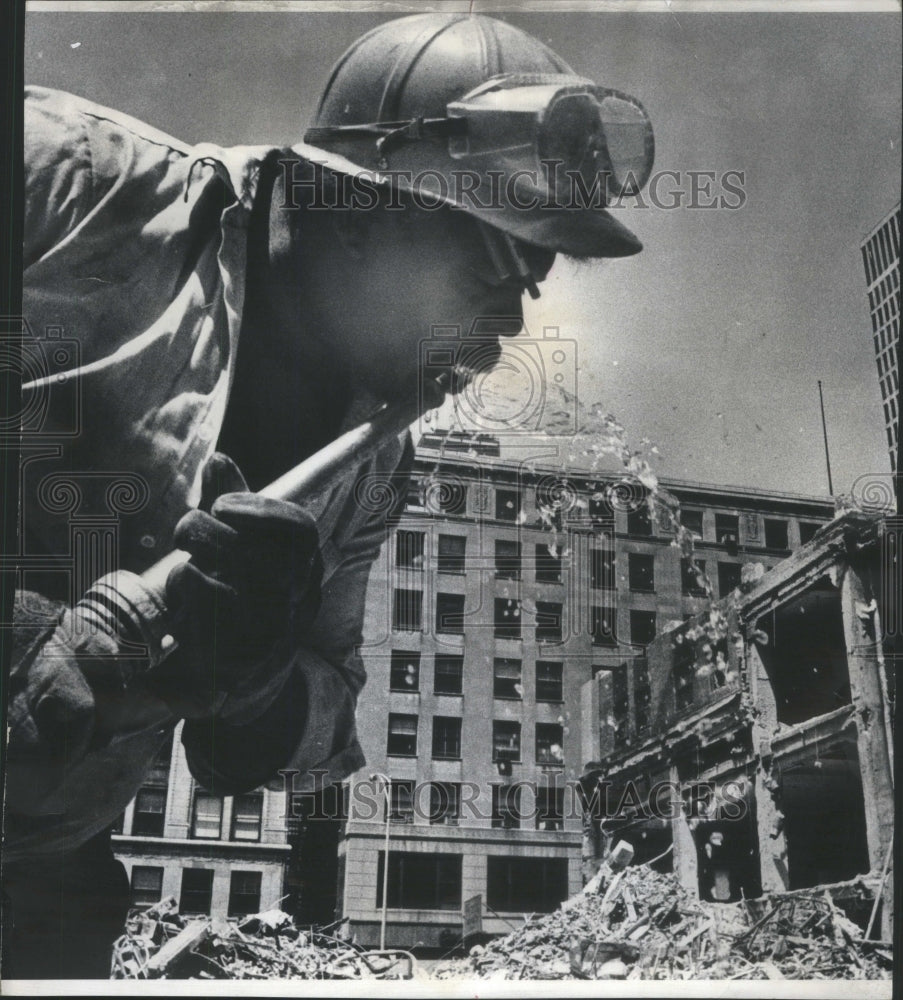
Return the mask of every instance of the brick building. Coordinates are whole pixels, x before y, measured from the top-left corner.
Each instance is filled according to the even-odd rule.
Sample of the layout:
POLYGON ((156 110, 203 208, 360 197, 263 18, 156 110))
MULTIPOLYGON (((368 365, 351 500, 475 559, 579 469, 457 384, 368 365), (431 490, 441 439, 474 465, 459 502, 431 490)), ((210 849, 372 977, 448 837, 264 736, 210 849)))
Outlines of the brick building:
MULTIPOLYGON (((607 491, 611 478, 574 475, 501 457, 495 438, 429 434, 419 447, 415 482, 396 532, 385 545, 371 577, 363 654, 369 676, 358 710, 358 729, 369 765, 347 784, 347 823, 339 848, 338 909, 362 944, 379 942, 386 828, 389 835, 387 945, 450 947, 460 939, 462 902, 480 895, 484 931, 501 934, 520 913, 549 910, 582 885, 582 820, 574 789, 585 762, 581 691, 594 676, 621 678, 665 623, 690 617, 707 605, 700 583, 671 543, 673 537, 645 516, 641 493, 607 491)), ((831 500, 671 481, 662 484, 681 502, 684 523, 697 536, 696 551, 718 595, 738 586, 743 562, 755 561, 772 567, 809 539, 835 513, 831 500)))
POLYGON ((285 795, 264 789, 240 796, 213 796, 198 786, 190 774, 177 729, 174 739, 168 742, 158 756, 141 789, 125 811, 113 839, 114 853, 128 868, 133 906, 145 906, 171 895, 175 897, 183 914, 204 913, 221 917, 242 915, 275 906, 284 894, 285 872, 290 853, 287 835, 285 795))

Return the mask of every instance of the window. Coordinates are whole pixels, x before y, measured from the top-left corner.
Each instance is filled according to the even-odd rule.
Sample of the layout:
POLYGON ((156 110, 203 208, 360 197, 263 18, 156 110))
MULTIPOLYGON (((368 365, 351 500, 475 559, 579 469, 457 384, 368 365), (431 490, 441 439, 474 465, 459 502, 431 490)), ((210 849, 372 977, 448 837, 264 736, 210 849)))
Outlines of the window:
POLYGON ((465 595, 438 593, 436 599, 436 632, 446 634, 464 634, 464 615, 465 595))
POLYGON ((521 638, 521 611, 519 602, 509 598, 496 598, 494 602, 494 633, 496 638, 517 640, 521 638))
POLYGON ((501 489, 497 489, 495 500, 495 515, 497 520, 514 523, 517 521, 520 510, 520 503, 517 491, 501 489))
POLYGON ((651 719, 651 690, 648 663, 645 657, 638 657, 633 663, 634 693, 634 719, 637 732, 641 732, 647 728, 651 719))
POLYGON ((614 531, 614 511, 610 499, 601 491, 597 491, 590 496, 589 503, 589 516, 591 521, 594 526, 607 526, 610 530, 614 531))
POLYGON ((654 565, 654 554, 629 553, 628 558, 628 567, 629 587, 632 592, 654 592, 655 588, 654 565))
POLYGON ((387 754, 395 756, 416 756, 417 728, 418 716, 412 715, 391 713, 389 716, 388 727, 387 754))
POLYGON ((535 545, 535 561, 536 567, 535 576, 536 582, 553 583, 560 583, 562 579, 560 552, 551 552, 549 544, 535 545))
POLYGON ((656 615, 655 611, 630 610, 631 644, 646 646, 654 639, 656 632, 656 615))
POLYGON ((242 916, 260 911, 261 886, 262 874, 258 871, 250 871, 232 870, 230 878, 230 887, 228 916, 242 916))
POLYGON ((520 747, 521 728, 520 723, 509 721, 493 721, 493 761, 508 761, 519 762, 521 754, 520 747))
POLYGON ((696 539, 703 539, 703 511, 699 510, 690 510, 682 509, 680 513, 680 521, 683 527, 687 529, 696 539))
POLYGON ((434 663, 434 693, 458 695, 462 694, 463 664, 463 657, 458 655, 436 655, 434 663))
POLYGON ((521 699, 523 690, 521 685, 522 673, 522 665, 520 660, 509 658, 496 658, 494 662, 493 681, 493 696, 497 698, 510 699, 521 699))
POLYGON ((249 793, 234 796, 233 802, 231 840, 260 842, 261 836, 263 801, 262 793, 249 793))
POLYGON ((390 673, 390 690, 398 691, 417 692, 419 687, 420 653, 393 649, 391 654, 390 673))
POLYGON ((740 585, 741 577, 741 565, 733 563, 726 563, 718 562, 719 597, 725 597, 740 585))
POLYGON ((615 566, 615 555, 612 547, 591 549, 591 585, 593 589, 600 589, 611 590, 616 589, 615 566))
POLYGON ((191 834, 193 838, 202 839, 219 839, 221 835, 223 803, 222 798, 210 794, 201 790, 196 790, 193 805, 191 834))
POLYGON ((705 560, 683 558, 681 561, 682 593, 689 596, 703 597, 706 593, 705 560))
POLYGON ((563 664, 559 662, 545 661, 536 661, 536 701, 541 702, 561 702, 563 698, 563 664))
POLYGON ((536 830, 563 830, 564 796, 564 789, 552 786, 539 786, 536 790, 536 830))
POLYGON ((566 858, 551 859, 489 856, 487 860, 487 904, 492 910, 519 913, 546 913, 554 911, 568 896, 568 862, 566 858))
POLYGON ((562 641, 562 626, 563 612, 561 603, 536 601, 536 642, 555 643, 562 641))
POLYGON ((615 634, 615 609, 608 607, 592 606, 592 644, 599 646, 614 646, 618 643, 615 634))
POLYGON ((143 787, 138 792, 136 796, 132 830, 133 835, 140 836, 162 837, 164 832, 164 812, 167 792, 165 787, 143 787))
POLYGON ((627 529, 629 535, 637 537, 644 537, 653 535, 653 527, 647 503, 643 502, 637 509, 628 511, 627 518, 627 529))
POLYGON ((520 784, 511 786, 503 785, 492 785, 492 805, 491 828, 516 829, 520 827, 523 814, 520 805, 522 788, 520 784))
POLYGON ((433 721, 432 748, 432 758, 437 759, 461 759, 461 740, 462 722, 461 718, 454 717, 434 716, 433 721))
POLYGON ((173 735, 169 734, 155 756, 146 778, 146 783, 161 786, 168 785, 173 747, 173 735))
POLYGON ((764 524, 765 546, 770 549, 785 550, 789 549, 788 538, 788 521, 782 520, 764 518, 764 524))
POLYGON ((716 543, 736 547, 739 540, 739 518, 737 515, 715 514, 715 521, 716 543))
MULTIPOLYGON (((449 853, 389 851, 387 907, 398 909, 424 909, 457 911, 461 909, 462 856, 449 853)), ((385 852, 379 851, 376 884, 376 907, 381 909, 383 901, 382 893, 385 852)))
POLYGON ((422 627, 422 591, 396 588, 394 592, 393 621, 393 629, 405 631, 419 631, 422 627))
POLYGON ((413 823, 414 819, 414 807, 413 803, 414 787, 414 781, 393 779, 390 784, 391 811, 389 817, 390 822, 413 823))
POLYGON ((188 868, 182 870, 181 888, 179 909, 182 914, 210 914, 213 879, 214 873, 212 869, 188 868))
POLYGON ((806 544, 812 539, 821 526, 820 523, 800 521, 799 526, 800 544, 806 544))
POLYGON ((536 763, 550 765, 563 765, 564 761, 563 744, 563 728, 560 724, 548 723, 536 723, 536 763))
POLYGON ((422 569, 423 565, 424 545, 424 532, 401 530, 396 532, 396 568, 422 569))
POLYGON ((438 569, 439 573, 456 574, 464 574, 465 568, 466 536, 440 534, 438 538, 438 569))
POLYGON ((432 825, 456 825, 460 818, 460 797, 461 787, 460 783, 446 782, 433 782, 430 786, 430 805, 429 820, 432 825))
POLYGON ((518 541, 498 539, 495 542, 495 576, 499 579, 519 580, 521 576, 521 547, 518 541))
POLYGON ((629 725, 629 699, 627 671, 628 667, 626 663, 622 663, 610 669, 612 683, 611 687, 612 703, 612 715, 614 722, 614 738, 616 746, 623 747, 627 741, 629 725))
POLYGON ((140 866, 136 865, 132 868, 130 884, 130 905, 134 907, 145 907, 161 901, 164 869, 160 867, 140 866))

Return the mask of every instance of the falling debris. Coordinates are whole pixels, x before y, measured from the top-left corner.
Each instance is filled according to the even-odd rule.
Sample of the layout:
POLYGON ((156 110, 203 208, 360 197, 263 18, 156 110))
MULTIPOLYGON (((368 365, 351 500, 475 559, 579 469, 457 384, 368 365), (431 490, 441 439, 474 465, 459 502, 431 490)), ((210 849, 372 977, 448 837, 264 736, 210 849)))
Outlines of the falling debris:
POLYGON ((889 979, 893 959, 889 943, 863 939, 863 931, 840 911, 827 886, 799 890, 731 904, 701 902, 688 893, 673 874, 661 874, 644 865, 622 869, 610 859, 584 890, 548 915, 529 918, 521 929, 474 948, 466 959, 446 961, 432 971, 439 979, 578 979, 582 980, 811 979, 889 979))

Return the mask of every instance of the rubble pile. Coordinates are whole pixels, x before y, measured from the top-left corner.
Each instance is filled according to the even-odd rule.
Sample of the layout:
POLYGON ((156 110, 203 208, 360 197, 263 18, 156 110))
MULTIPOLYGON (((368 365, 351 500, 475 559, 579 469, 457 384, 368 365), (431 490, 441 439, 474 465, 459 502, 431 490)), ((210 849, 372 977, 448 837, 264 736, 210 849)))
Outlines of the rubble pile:
POLYGON ((862 930, 839 910, 825 886, 730 904, 701 902, 687 894, 674 875, 659 873, 645 866, 635 866, 599 879, 550 914, 532 918, 514 932, 471 950, 468 958, 444 962, 432 971, 437 978, 524 979, 641 979, 664 980, 717 979, 889 979, 892 959, 888 944, 863 940, 862 930))
POLYGON ((180 915, 173 896, 129 918, 125 934, 114 944, 111 979, 190 978, 225 979, 409 979, 414 975, 415 961, 409 953, 402 951, 370 952, 327 932, 329 928, 300 930, 289 915, 279 910, 272 910, 246 917, 240 922, 180 915))

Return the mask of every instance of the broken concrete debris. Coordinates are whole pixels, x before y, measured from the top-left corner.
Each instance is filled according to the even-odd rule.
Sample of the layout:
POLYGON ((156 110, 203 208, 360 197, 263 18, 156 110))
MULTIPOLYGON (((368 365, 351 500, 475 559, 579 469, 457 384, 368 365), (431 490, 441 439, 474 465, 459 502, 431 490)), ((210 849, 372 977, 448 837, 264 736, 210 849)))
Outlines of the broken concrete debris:
MULTIPOLYGON (((735 903, 705 903, 690 895, 673 874, 662 874, 645 865, 622 867, 630 858, 616 847, 597 879, 551 914, 527 917, 522 928, 470 950, 468 957, 436 963, 429 976, 436 979, 603 980, 773 980, 890 979, 893 955, 889 942, 866 939, 860 926, 846 916, 839 901, 870 894, 863 880, 772 894, 735 903)), ((289 915, 274 909, 237 922, 179 915, 172 897, 131 918, 127 930, 115 945, 112 979, 184 978, 273 979, 425 979, 428 975, 406 951, 367 951, 338 936, 339 926, 298 929, 289 915)))
POLYGON ((114 944, 111 979, 189 978, 194 979, 411 979, 417 967, 413 956, 404 951, 366 951, 333 933, 340 925, 300 930, 289 915, 276 909, 246 917, 238 922, 180 915, 173 896, 129 918, 125 934, 114 944))
POLYGON ((892 957, 889 943, 863 939, 863 931, 842 913, 832 897, 831 887, 817 887, 731 903, 704 903, 688 894, 674 875, 659 873, 646 866, 634 866, 602 877, 591 892, 584 890, 550 914, 528 918, 523 927, 486 945, 472 948, 467 958, 444 962, 432 971, 439 979, 641 979, 664 980, 717 979, 890 979, 892 957))

